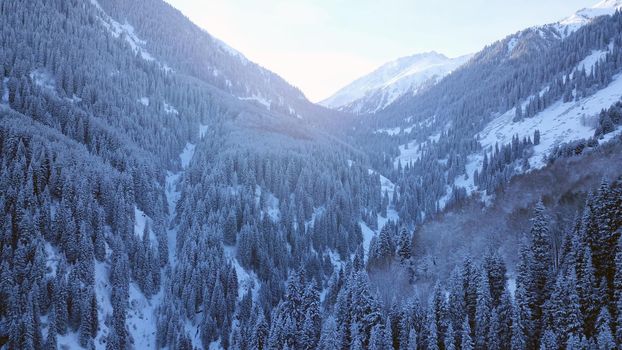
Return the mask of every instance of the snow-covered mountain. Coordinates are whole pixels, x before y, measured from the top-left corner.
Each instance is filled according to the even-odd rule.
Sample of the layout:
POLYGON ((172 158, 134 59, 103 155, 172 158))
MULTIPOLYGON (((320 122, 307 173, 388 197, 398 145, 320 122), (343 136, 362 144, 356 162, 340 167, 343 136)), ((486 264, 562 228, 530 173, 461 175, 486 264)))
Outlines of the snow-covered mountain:
POLYGON ((554 25, 561 29, 565 34, 575 31, 599 16, 610 15, 614 14, 618 10, 622 8, 622 0, 604 0, 589 8, 581 9, 571 16, 564 19, 554 25))
POLYGON ((296 119, 305 119, 333 113, 308 101, 301 91, 273 72, 249 60, 240 52, 193 23, 182 13, 164 1, 142 0, 138 1, 116 0, 90 0, 97 9, 96 14, 97 20, 115 37, 123 36, 131 48, 146 60, 161 62, 162 68, 195 77, 248 104, 252 104, 266 110, 288 115, 296 119))
POLYGON ((410 93, 415 94, 423 88, 433 84, 465 63, 470 59, 471 55, 467 55, 455 58, 451 58, 436 52, 430 52, 400 58, 383 65, 371 73, 358 79, 340 90, 327 99, 320 103, 327 107, 359 114, 376 112, 386 107, 400 97, 410 93))
POLYGON ((603 1, 588 9, 583 9, 559 22, 528 28, 489 45, 470 59, 469 63, 430 87, 410 97, 404 96, 372 116, 361 119, 362 141, 367 144, 371 138, 399 143, 399 152, 392 163, 395 168, 408 164, 412 168, 427 168, 436 161, 451 165, 436 176, 447 178, 446 195, 438 201, 440 208, 457 193, 458 197, 482 190, 492 193, 499 184, 517 174, 545 167, 567 145, 576 143, 583 147, 605 142, 618 136, 622 129, 611 125, 604 127, 609 117, 600 113, 619 102, 622 97, 622 74, 616 59, 621 53, 617 23, 622 1, 603 1), (497 165, 494 171, 486 164, 502 146, 529 149, 517 159, 507 157, 509 164, 497 165), (537 132, 538 143, 533 145, 529 144, 537 132), (473 149, 471 143, 479 145, 473 149))
MULTIPOLYGON (((536 295, 536 283, 527 283, 528 294, 514 293, 513 265, 505 271, 504 262, 537 260, 517 255, 516 242, 531 226, 525 210, 543 197, 548 209, 558 205, 551 232, 572 232, 569 257, 589 257, 592 242, 603 243, 594 253, 593 276, 611 276, 607 261, 614 261, 622 213, 618 210, 622 181, 611 190, 602 185, 577 233, 574 217, 597 181, 622 175, 622 14, 590 21, 562 33, 562 22, 522 31, 490 45, 440 80, 446 57, 433 53, 397 62, 378 77, 379 94, 406 92, 377 113, 355 116, 312 104, 295 88, 205 32, 161 0, 2 0, 0 19, 0 185, 0 300, 0 349, 298 349, 360 347, 391 349, 396 338, 400 348, 421 348, 453 345, 452 323, 474 317, 460 307, 436 321, 450 326, 436 328, 435 313, 447 289, 451 306, 473 304, 472 293, 463 293, 461 285, 478 286, 477 315, 484 309, 486 318, 507 322, 499 327, 473 327, 480 349, 495 330, 499 348, 510 348, 509 316, 525 295, 536 295), (469 211, 469 194, 480 195, 492 206, 483 210, 479 203, 469 211), (419 303, 417 294, 433 296, 431 307, 419 303), (483 256, 486 251, 500 253, 481 262, 467 258, 483 256), (449 281, 449 289, 440 282, 430 294, 431 281, 449 281), (456 204, 462 209, 442 216, 456 204), (557 165, 572 158, 583 162, 557 165), (602 213, 616 213, 610 221, 602 213)), ((597 289, 602 317, 580 314, 591 334, 573 334, 604 349, 616 347, 610 333, 619 334, 620 322, 609 323, 607 313, 620 304, 605 277, 597 289)), ((552 296, 570 296, 576 259, 562 259, 552 296)), ((545 309, 546 315, 533 321, 535 331, 553 315, 582 311, 545 309)), ((515 340, 539 344, 539 334, 514 333, 515 340)), ((612 13, 619 3, 604 2, 593 13, 612 13)), ((564 343, 565 329, 544 335, 564 343)), ((535 223, 548 220, 541 211, 535 223)))

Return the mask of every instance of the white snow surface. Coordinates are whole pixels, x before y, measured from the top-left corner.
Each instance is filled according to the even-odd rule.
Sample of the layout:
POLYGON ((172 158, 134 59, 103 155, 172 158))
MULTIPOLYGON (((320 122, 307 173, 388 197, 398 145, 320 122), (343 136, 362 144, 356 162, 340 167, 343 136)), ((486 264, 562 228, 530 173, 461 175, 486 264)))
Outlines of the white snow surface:
POLYGON ((515 113, 513 109, 490 122, 480 134, 481 144, 485 149, 492 147, 497 143, 501 145, 510 143, 513 135, 518 134, 520 139, 528 136, 533 137, 534 131, 539 130, 541 134, 540 144, 534 147, 534 154, 530 160, 531 168, 542 168, 545 164, 545 158, 555 146, 565 142, 581 139, 587 139, 593 135, 596 127, 598 115, 602 109, 606 109, 622 98, 622 75, 620 74, 614 77, 612 82, 605 88, 591 96, 577 102, 573 101, 565 103, 560 100, 531 118, 526 118, 518 122, 512 122, 515 113))
POLYGON ((267 109, 270 110, 271 103, 272 102, 261 96, 255 95, 248 97, 238 97, 238 99, 245 101, 251 101, 256 102, 263 106, 267 109))
MULTIPOLYGON (((577 69, 584 69, 588 75, 591 75, 591 70, 596 64, 596 63, 605 59, 608 52, 608 50, 593 50, 591 54, 584 59, 577 65, 577 69)), ((611 50, 611 45, 610 48, 611 50)))
POLYGON ((0 104, 7 105, 9 102, 9 91, 8 84, 9 78, 7 78, 5 77, 2 81, 2 96, 0 102, 0 104))
POLYGON ((138 38, 134 31, 133 26, 128 23, 121 24, 105 13, 97 0, 91 0, 91 3, 99 9, 101 13, 100 19, 105 28, 116 38, 123 36, 132 49, 136 54, 140 54, 141 58, 148 61, 154 61, 153 56, 146 51, 143 46, 147 43, 145 41, 138 38))
MULTIPOLYGON (((144 230, 147 223, 151 221, 151 219, 141 210, 136 207, 135 208, 135 218, 134 233, 142 239, 143 237, 144 230)), ((151 231, 149 231, 149 237, 151 240, 151 231)))
POLYGON ((199 129, 199 134, 200 138, 203 138, 208 130, 208 125, 200 124, 199 129))
MULTIPOLYGON (((241 53, 224 42, 212 36, 212 37, 221 50, 238 59, 244 64, 246 64, 249 62, 247 58, 241 53)), ((216 70, 213 72, 216 77, 218 75, 218 71, 216 70)))
POLYGON ((173 106, 167 103, 168 102, 163 102, 164 109, 165 113, 169 114, 178 115, 179 113, 177 109, 173 106))
POLYGON ((622 0, 604 0, 589 8, 581 9, 571 16, 562 20, 554 25, 564 35, 568 35, 589 23, 595 18, 607 15, 613 15, 617 10, 622 9, 622 0))
MULTIPOLYGON (((69 332, 69 330, 66 334, 62 335, 58 334, 57 337, 57 345, 59 349, 85 349, 79 345, 79 336, 78 332, 69 332)), ((106 349, 104 347, 100 349, 106 349)), ((97 347, 98 349, 101 347, 97 347)))
POLYGON ((339 109, 350 105, 355 113, 374 112, 384 108, 400 97, 408 93, 416 93, 425 84, 436 79, 440 79, 453 71, 468 61, 472 55, 450 58, 435 52, 430 52, 401 58, 383 65, 371 73, 356 80, 319 104, 330 108, 339 109))
POLYGON ((112 316, 113 309, 111 303, 111 286, 109 282, 109 273, 110 267, 108 263, 96 261, 95 264, 95 291, 98 308, 98 319, 100 328, 95 341, 96 348, 101 350, 105 349, 105 344, 104 342, 109 333, 108 327, 105 323, 105 321, 108 316, 112 316))
POLYGON ((54 90, 56 85, 55 79, 51 73, 44 69, 36 69, 29 74, 29 76, 34 83, 40 87, 44 89, 50 90, 54 90))
POLYGON ((401 127, 398 127, 394 128, 384 128, 374 131, 374 133, 385 133, 389 135, 389 136, 393 136, 401 133, 402 132, 402 128, 401 127))
POLYGON ((109 33, 115 38, 124 38, 134 53, 140 56, 143 60, 156 62, 160 67, 160 68, 166 72, 173 71, 167 64, 159 62, 145 49, 146 41, 140 39, 135 33, 134 27, 130 23, 121 24, 115 20, 105 12, 97 0, 90 0, 91 4, 95 6, 99 12, 99 20, 109 33))
POLYGON ((394 166, 397 167, 399 162, 403 165, 416 162, 421 158, 422 154, 422 150, 426 143, 437 142, 440 138, 441 134, 437 133, 429 137, 426 141, 422 143, 418 143, 415 141, 410 142, 404 145, 399 145, 400 155, 394 159, 394 166))
POLYGON ((138 102, 143 105, 147 107, 150 105, 150 99, 147 97, 142 97, 138 99, 138 102))
POLYGON ((508 42, 507 47, 508 53, 512 53, 518 42, 518 38, 514 37, 508 42))
POLYGON ((257 298, 260 284, 258 278, 255 273, 251 271, 250 273, 240 265, 236 257, 237 253, 237 247, 225 246, 224 251, 226 257, 232 264, 236 271, 236 275, 238 280, 238 299, 241 299, 246 293, 249 288, 251 289, 254 301, 257 298))
POLYGON ((191 160, 194 155, 196 145, 189 143, 187 143, 184 149, 180 155, 180 159, 182 167, 182 168, 186 169, 189 165, 191 160))
POLYGON ((145 297, 136 284, 132 282, 129 288, 129 308, 127 314, 127 319, 126 323, 134 341, 134 349, 156 349, 156 312, 157 306, 161 303, 162 295, 162 291, 153 296, 149 299, 145 297))
MULTIPOLYGON (((165 193, 168 205, 169 223, 174 219, 176 206, 181 196, 180 190, 178 191, 177 187, 182 177, 183 172, 172 173, 173 172, 169 171, 167 173, 165 189, 165 193)), ((176 238, 177 228, 167 229, 169 260, 172 266, 175 258, 176 242, 176 238)))
MULTIPOLYGON (((379 214, 377 216, 377 225, 378 229, 375 231, 368 226, 363 220, 359 222, 361 229, 363 237, 363 246, 365 254, 367 254, 369 249, 370 243, 373 237, 379 233, 389 220, 396 221, 399 219, 398 213, 391 207, 387 209, 387 215, 388 216, 384 217, 379 214)), ((381 185, 381 194, 383 197, 385 190, 392 201, 395 195, 396 185, 387 178, 379 174, 381 185)), ((377 173, 374 169, 368 169, 369 173, 372 174, 377 173)))

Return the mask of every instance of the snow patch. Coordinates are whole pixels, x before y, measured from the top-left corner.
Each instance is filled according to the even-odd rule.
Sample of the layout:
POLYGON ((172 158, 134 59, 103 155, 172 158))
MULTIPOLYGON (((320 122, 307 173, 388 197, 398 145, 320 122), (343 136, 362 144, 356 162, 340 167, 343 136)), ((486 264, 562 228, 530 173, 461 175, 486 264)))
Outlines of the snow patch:
POLYGON ((580 139, 587 139, 593 136, 596 127, 598 115, 602 109, 606 109, 622 98, 622 74, 617 74, 609 85, 591 96, 577 102, 573 101, 564 103, 560 100, 531 118, 526 118, 517 122, 511 122, 515 114, 514 109, 491 121, 480 134, 481 143, 484 149, 491 149, 497 143, 501 145, 510 143, 513 136, 518 134, 519 138, 528 137, 533 137, 535 130, 539 130, 541 135, 540 145, 534 146, 534 155, 529 160, 532 168, 542 168, 546 163, 546 157, 554 147, 562 143, 580 139))
MULTIPOLYGON (((165 185, 165 193, 168 205, 169 223, 173 221, 175 214, 177 204, 182 194, 176 189, 179 183, 182 175, 182 172, 173 173, 168 170, 165 185)), ((167 237, 169 257, 169 262, 174 266, 174 262, 176 247, 177 228, 172 228, 167 230, 167 237)))
POLYGON ((178 115, 179 113, 177 109, 173 106, 167 103, 168 102, 163 102, 164 109, 165 113, 169 114, 178 115))
POLYGON ((162 299, 162 291, 152 297, 151 300, 145 297, 136 284, 132 282, 129 287, 129 308, 127 314, 127 322, 128 329, 134 341, 134 347, 137 349, 156 349, 156 310, 162 299))
POLYGON ((85 349, 80 345, 79 338, 79 333, 77 332, 68 332, 64 335, 57 334, 57 345, 59 349, 85 349))
POLYGON ((128 23, 122 24, 118 22, 106 13, 100 5, 97 0, 90 0, 93 5, 98 9, 100 13, 99 20, 109 33, 115 38, 122 38, 127 42, 134 53, 139 55, 144 61, 155 61, 164 71, 169 72, 173 70, 168 65, 157 62, 153 56, 144 48, 146 41, 140 39, 135 33, 134 27, 128 23))
MULTIPOLYGON (((143 234, 146 226, 148 222, 152 221, 151 220, 143 211, 139 209, 135 206, 135 216, 134 233, 142 239, 143 239, 143 234)), ((149 236, 148 238, 152 239, 151 232, 151 231, 148 232, 149 236)))
POLYGON ((257 300, 259 288, 260 284, 258 278, 252 270, 250 273, 240 265, 236 257, 237 253, 237 247, 225 246, 224 251, 225 255, 232 264, 236 271, 238 282, 238 299, 241 299, 246 293, 248 289, 251 289, 253 297, 253 300, 257 300))
POLYGON ((468 195, 470 195, 477 190, 477 188, 474 183, 473 175, 476 170, 480 171, 483 165, 483 158, 484 158, 482 154, 472 154, 467 157, 466 170, 466 174, 460 175, 455 178, 454 184, 456 187, 460 187, 466 189, 468 195))
POLYGON ((58 263, 60 259, 55 248, 47 241, 44 246, 46 257, 46 276, 52 277, 56 276, 57 266, 58 268, 58 263))
MULTIPOLYGON (((227 53, 232 56, 238 58, 243 64, 247 64, 249 62, 247 58, 241 53, 217 38, 213 38, 216 43, 222 51, 227 53)), ((214 74, 218 74, 216 70, 214 74)))
POLYGON ((55 80, 52 74, 47 71, 43 69, 38 69, 31 72, 29 76, 34 83, 38 86, 44 89, 54 91, 56 84, 55 80))
POLYGON ((203 138, 208 130, 208 125, 200 124, 199 127, 199 137, 202 138, 203 138))
POLYGON ((439 133, 430 136, 426 142, 420 143, 413 141, 403 145, 399 146, 400 155, 394 159, 394 166, 397 167, 399 162, 403 165, 416 162, 421 159, 423 148, 427 142, 439 142, 441 135, 440 131, 439 133))
POLYGON ((589 55, 578 64, 575 70, 579 70, 584 69, 587 74, 590 75, 592 70, 595 66, 597 62, 605 60, 607 54, 609 53, 610 49, 608 50, 593 50, 591 54, 589 55))
POLYGON ((148 107, 150 104, 150 99, 147 97, 142 97, 138 99, 138 102, 146 107, 148 107))
POLYGON ((595 18, 608 15, 613 15, 617 10, 622 9, 622 1, 618 0, 604 0, 589 8, 581 9, 571 16, 559 22, 554 25, 563 36, 564 37, 571 34, 590 22, 595 18))
POLYGON ((109 333, 109 329, 105 322, 106 318, 112 315, 113 310, 111 302, 111 286, 109 283, 110 266, 106 263, 97 261, 95 263, 95 294, 97 301, 98 314, 97 316, 100 329, 95 339, 96 348, 101 350, 105 349, 105 344, 104 342, 109 333))
POLYGON ((514 299, 517 286, 516 283, 516 279, 514 278, 509 278, 507 281, 507 288, 510 293, 510 296, 514 299))
POLYGON ((2 96, 0 102, 0 104, 7 105, 8 105, 9 101, 9 90, 8 85, 9 79, 10 78, 6 77, 2 80, 2 96))
POLYGON ((379 133, 385 133, 389 135, 389 136, 393 136, 398 134, 402 131, 401 127, 397 127, 395 128, 385 128, 374 131, 374 133, 378 134, 379 133))
POLYGON ((361 221, 359 223, 360 225, 363 237, 363 246, 366 257, 367 259, 367 253, 369 250, 370 243, 373 237, 376 236, 376 232, 370 228, 369 227, 365 222, 361 221))
POLYGON ((261 96, 255 95, 252 96, 248 97, 238 97, 239 100, 246 101, 251 101, 256 102, 263 106, 270 111, 271 101, 268 100, 261 96))
POLYGON ((189 143, 187 143, 184 149, 180 155, 180 159, 181 163, 183 169, 186 169, 189 165, 191 160, 194 155, 196 145, 189 143))
MULTIPOLYGON (((398 213, 392 208, 387 208, 387 217, 384 217, 379 214, 377 216, 377 231, 372 230, 364 221, 359 221, 363 237, 363 244, 364 252, 367 254, 371 240, 375 236, 380 232, 389 220, 396 222, 399 218, 398 213)), ((396 185, 387 178, 380 174, 379 175, 381 187, 381 196, 383 196, 386 191, 390 200, 393 201, 396 189, 396 185)), ((376 170, 368 169, 368 174, 377 174, 376 170)))
POLYGON ((516 46, 518 42, 518 38, 514 37, 512 37, 509 41, 507 45, 507 49, 509 54, 511 54, 516 46))

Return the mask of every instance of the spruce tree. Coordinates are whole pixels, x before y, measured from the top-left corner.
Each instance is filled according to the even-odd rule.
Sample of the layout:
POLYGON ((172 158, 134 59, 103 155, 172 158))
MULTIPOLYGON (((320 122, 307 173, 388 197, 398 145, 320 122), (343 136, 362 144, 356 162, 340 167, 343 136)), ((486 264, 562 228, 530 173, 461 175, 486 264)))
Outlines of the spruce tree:
POLYGON ((611 330, 611 318, 609 313, 606 307, 603 307, 601 310, 597 320, 596 331, 597 331, 596 338, 599 350, 612 350, 616 349, 616 342, 611 330))
POLYGON ((478 289, 477 304, 475 319, 475 345, 477 349, 485 349, 487 346, 488 335, 490 327, 491 313, 490 309, 492 304, 490 293, 490 288, 488 282, 488 278, 486 274, 482 274, 479 280, 480 284, 478 289))
POLYGON ((474 344, 471 337, 471 330, 470 325, 468 319, 465 319, 463 322, 461 336, 461 350, 473 350, 474 348, 474 344))

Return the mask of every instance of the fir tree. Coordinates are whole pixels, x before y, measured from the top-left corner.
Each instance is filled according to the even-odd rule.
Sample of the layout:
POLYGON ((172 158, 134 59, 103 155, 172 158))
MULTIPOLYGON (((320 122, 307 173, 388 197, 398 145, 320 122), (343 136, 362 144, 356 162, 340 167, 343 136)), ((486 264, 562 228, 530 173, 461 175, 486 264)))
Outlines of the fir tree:
POLYGON ((474 344, 471 337, 471 330, 470 325, 468 319, 465 319, 462 326, 461 339, 461 350, 473 350, 474 348, 474 344))
POLYGON ((611 320, 610 315, 606 307, 603 307, 598 317, 596 328, 597 333, 596 338, 599 350, 611 350, 616 349, 616 344, 615 339, 612 334, 611 327, 611 320))

